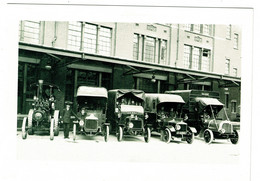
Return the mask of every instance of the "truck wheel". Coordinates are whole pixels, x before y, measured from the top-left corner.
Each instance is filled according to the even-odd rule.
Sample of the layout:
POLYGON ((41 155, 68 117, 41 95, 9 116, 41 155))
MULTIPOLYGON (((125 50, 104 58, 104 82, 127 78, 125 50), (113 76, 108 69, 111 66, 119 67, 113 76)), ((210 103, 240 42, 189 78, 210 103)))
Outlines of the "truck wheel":
POLYGON ((214 137, 213 132, 211 130, 207 129, 204 131, 204 135, 203 135, 204 137, 204 141, 208 144, 209 144, 213 141, 214 137))
POLYGON ((77 140, 76 139, 76 124, 73 124, 73 141, 77 140))
POLYGON ((148 126, 145 130, 144 137, 145 142, 148 143, 150 141, 151 133, 150 129, 148 126))
POLYGON ((28 115, 28 133, 29 135, 33 135, 34 134, 32 126, 33 113, 33 109, 30 109, 28 115))
POLYGON ((109 141, 108 140, 109 134, 109 126, 105 126, 105 130, 104 137, 105 142, 109 141))
POLYGON ((24 117, 22 125, 22 138, 25 139, 27 138, 27 134, 26 127, 27 117, 24 117))
POLYGON ((234 130, 235 135, 232 139, 231 137, 230 140, 232 144, 237 144, 239 140, 239 134, 237 130, 234 130))
POLYGON ((51 119, 50 130, 50 140, 53 140, 54 138, 54 119, 51 119))
POLYGON ((59 124, 58 126, 59 120, 59 110, 55 110, 54 113, 54 136, 58 136, 59 134, 59 124))
POLYGON ((166 143, 170 143, 171 139, 171 132, 167 127, 164 131, 163 135, 163 139, 166 143))
POLYGON ((191 130, 191 129, 188 128, 188 132, 186 140, 188 144, 192 144, 194 140, 194 134, 191 130))
POLYGON ((122 141, 123 134, 123 130, 121 126, 119 126, 118 129, 117 135, 117 139, 119 142, 122 141))

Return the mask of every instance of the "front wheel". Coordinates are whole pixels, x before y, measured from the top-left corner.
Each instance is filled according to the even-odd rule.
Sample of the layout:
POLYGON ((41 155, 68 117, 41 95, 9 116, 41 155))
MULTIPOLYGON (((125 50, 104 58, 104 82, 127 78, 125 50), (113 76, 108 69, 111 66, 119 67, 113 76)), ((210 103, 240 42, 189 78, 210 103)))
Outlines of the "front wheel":
POLYGON ((26 127, 27 117, 24 117, 22 125, 22 138, 25 139, 27 138, 27 134, 26 127))
POLYGON ((73 124, 73 141, 77 140, 76 139, 76 124, 73 124))
POLYGON ((171 132, 167 127, 164 131, 163 135, 163 139, 166 143, 170 143, 171 139, 171 132))
POLYGON ((54 119, 51 119, 50 132, 50 140, 53 140, 54 138, 54 119))
POLYGON ((213 132, 211 130, 207 129, 204 131, 204 135, 203 135, 204 137, 204 141, 208 144, 209 144, 213 141, 214 137, 213 132))
POLYGON ((118 127, 117 139, 119 142, 122 141, 123 134, 123 130, 121 126, 118 127))
POLYGON ((59 134, 59 124, 58 126, 59 118, 59 112, 60 111, 56 110, 54 112, 54 136, 58 136, 59 134))
POLYGON ((190 130, 192 129, 188 129, 187 139, 186 140, 188 144, 192 144, 194 140, 194 133, 190 130))
POLYGON ((108 140, 109 134, 109 126, 105 126, 105 131, 104 135, 105 133, 104 138, 105 142, 109 141, 108 140))
POLYGON ((235 135, 232 139, 231 137, 230 140, 232 144, 237 144, 239 140, 239 134, 237 130, 234 130, 235 135))
POLYGON ((150 141, 151 133, 150 129, 148 126, 145 130, 144 137, 145 142, 148 143, 150 141))

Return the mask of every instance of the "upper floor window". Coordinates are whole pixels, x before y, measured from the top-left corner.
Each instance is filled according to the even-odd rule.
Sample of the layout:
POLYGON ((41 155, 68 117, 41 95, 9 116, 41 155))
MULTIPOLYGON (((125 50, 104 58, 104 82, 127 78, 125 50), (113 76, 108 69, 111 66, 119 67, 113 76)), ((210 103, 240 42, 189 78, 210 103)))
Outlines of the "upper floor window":
POLYGON ((155 38, 150 37, 146 37, 145 40, 145 51, 144 58, 146 62, 150 62, 154 63, 155 47, 155 38))
POLYGON ((101 26, 99 30, 98 45, 98 53, 104 55, 110 55, 111 53, 111 45, 112 37, 112 33, 110 28, 102 27, 101 26))
POLYGON ((188 31, 192 31, 192 24, 185 24, 184 29, 188 31))
POLYGON ((191 49, 192 47, 188 45, 184 45, 184 55, 183 60, 184 68, 190 68, 191 53, 191 49))
POLYGON ((91 53, 96 53, 97 51, 97 26, 89 24, 85 24, 84 31, 84 51, 91 53))
POLYGON ((230 74, 230 59, 226 59, 225 64, 225 74, 228 75, 230 74))
POLYGON ((232 113, 236 113, 237 111, 237 101, 236 100, 232 100, 231 103, 231 111, 232 113))
POLYGON ((19 33, 20 37, 20 41, 24 41, 25 42, 39 44, 40 42, 40 21, 21 21, 20 24, 20 31, 19 33))
POLYGON ((79 22, 69 22, 68 33, 68 48, 71 49, 76 50, 80 50, 81 48, 81 23, 79 22))
POLYGON ((196 47, 194 47, 192 53, 192 64, 191 68, 197 70, 199 70, 200 59, 201 53, 201 49, 196 47))
POLYGON ((210 71, 210 59, 211 55, 210 52, 211 54, 210 50, 206 49, 203 49, 202 55, 201 70, 204 71, 210 71))
POLYGON ((138 60, 139 58, 139 35, 135 34, 134 33, 133 44, 133 58, 134 60, 138 60))
POLYGON ((161 43, 161 47, 160 60, 160 64, 164 64, 165 65, 166 64, 167 50, 167 41, 166 40, 162 40, 161 43))
POLYGON ((211 33, 212 25, 208 24, 204 24, 203 27, 203 34, 207 35, 211 35, 211 33))
POLYGON ((236 78, 238 76, 237 73, 237 68, 233 68, 233 74, 236 78))
POLYGON ((238 34, 234 34, 234 49, 238 49, 238 34))
POLYGON ((193 27, 193 31, 199 33, 201 33, 201 25, 199 24, 194 24, 193 27))
POLYGON ((226 39, 231 39, 231 25, 227 25, 226 35, 226 39))

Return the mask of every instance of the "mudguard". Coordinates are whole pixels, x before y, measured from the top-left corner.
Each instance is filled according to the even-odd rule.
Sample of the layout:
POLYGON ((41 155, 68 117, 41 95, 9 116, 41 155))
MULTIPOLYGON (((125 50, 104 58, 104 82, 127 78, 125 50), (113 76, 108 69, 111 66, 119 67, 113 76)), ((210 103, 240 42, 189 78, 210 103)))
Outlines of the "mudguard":
POLYGON ((196 128, 192 127, 189 127, 189 128, 193 133, 197 133, 197 132, 196 128))
POLYGON ((172 126, 166 126, 166 128, 167 128, 172 132, 176 132, 175 128, 172 126))
POLYGON ((111 124, 109 123, 103 123, 103 125, 108 126, 111 124))

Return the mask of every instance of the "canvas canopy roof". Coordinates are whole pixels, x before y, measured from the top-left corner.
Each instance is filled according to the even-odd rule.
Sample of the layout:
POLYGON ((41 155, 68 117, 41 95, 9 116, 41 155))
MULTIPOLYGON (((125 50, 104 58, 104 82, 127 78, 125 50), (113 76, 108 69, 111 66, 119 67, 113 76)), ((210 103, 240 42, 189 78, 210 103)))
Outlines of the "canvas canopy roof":
POLYGON ((162 103, 183 103, 183 104, 185 103, 182 97, 178 95, 168 94, 146 94, 147 99, 157 100, 157 104, 162 103))
POLYGON ((223 107, 224 106, 220 101, 215 98, 210 98, 198 97, 194 99, 196 100, 195 101, 200 103, 204 106, 212 105, 213 106, 219 106, 223 107))
POLYGON ((84 86, 80 86, 77 91, 77 97, 79 96, 83 96, 98 97, 102 97, 107 98, 108 96, 106 88, 100 87, 92 87, 84 86))
POLYGON ((127 94, 131 94, 136 97, 144 101, 145 97, 145 95, 144 91, 140 90, 132 89, 117 89, 115 90, 111 90, 112 93, 113 91, 116 95, 116 99, 118 99, 123 96, 127 94))

